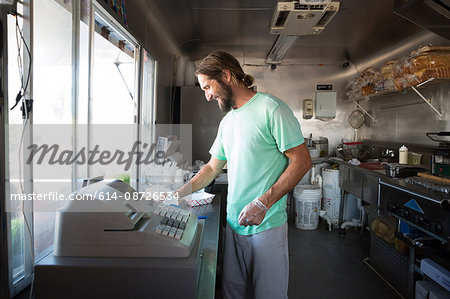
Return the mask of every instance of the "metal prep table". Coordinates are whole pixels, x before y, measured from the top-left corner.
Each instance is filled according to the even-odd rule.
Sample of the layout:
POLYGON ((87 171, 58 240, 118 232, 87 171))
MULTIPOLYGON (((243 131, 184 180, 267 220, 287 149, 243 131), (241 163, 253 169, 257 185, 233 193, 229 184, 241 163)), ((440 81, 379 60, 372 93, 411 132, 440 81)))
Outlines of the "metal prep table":
POLYGON ((34 293, 36 298, 149 298, 153 297, 162 298, 173 298, 175 293, 184 298, 214 298, 216 285, 216 274, 220 228, 221 198, 220 194, 217 194, 211 204, 187 209, 199 216, 206 219, 199 219, 199 241, 193 250, 191 256, 185 259, 125 258, 98 258, 56 257, 52 253, 35 265, 34 293))

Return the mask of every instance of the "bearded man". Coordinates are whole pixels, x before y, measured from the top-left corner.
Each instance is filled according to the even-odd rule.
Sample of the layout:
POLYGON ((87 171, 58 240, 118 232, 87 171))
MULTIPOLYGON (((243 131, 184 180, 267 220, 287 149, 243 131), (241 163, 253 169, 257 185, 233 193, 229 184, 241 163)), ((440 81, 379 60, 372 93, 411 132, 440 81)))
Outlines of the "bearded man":
POLYGON ((228 112, 221 121, 215 141, 210 150, 211 159, 189 182, 178 191, 178 196, 183 197, 209 185, 227 163, 228 173, 227 224, 225 239, 224 262, 222 288, 224 298, 287 298, 289 271, 286 204, 287 193, 294 188, 311 166, 311 160, 301 132, 300 124, 286 103, 274 96, 252 90, 253 77, 245 73, 237 60, 231 55, 222 51, 216 51, 209 54, 200 64, 196 71, 196 75, 207 100, 216 100, 221 110, 228 112))

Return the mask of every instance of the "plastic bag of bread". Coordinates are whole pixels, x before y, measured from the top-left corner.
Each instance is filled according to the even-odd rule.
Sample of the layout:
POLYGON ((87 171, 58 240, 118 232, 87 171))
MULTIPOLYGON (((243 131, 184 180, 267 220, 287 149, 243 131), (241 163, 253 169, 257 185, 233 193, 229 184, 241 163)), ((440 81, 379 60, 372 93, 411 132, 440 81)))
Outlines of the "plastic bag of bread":
POLYGON ((382 80, 382 76, 380 71, 379 70, 375 68, 369 67, 362 72, 360 78, 361 76, 361 85, 364 86, 372 86, 376 83, 375 82, 382 80))
POLYGON ((394 84, 396 89, 398 90, 402 90, 407 88, 421 83, 425 81, 427 81, 422 78, 420 78, 413 74, 404 74, 403 76, 396 78, 395 77, 394 84))
POLYGON ((371 230, 377 237, 382 238, 389 233, 390 229, 390 227, 378 218, 374 220, 371 225, 371 230))
POLYGON ((425 80, 432 78, 450 78, 450 53, 444 53, 439 52, 435 53, 425 54, 410 58, 411 71, 419 78, 423 78, 425 80))
POLYGON ((406 243, 401 240, 397 238, 396 238, 394 242, 394 246, 397 251, 404 255, 408 254, 409 252, 409 247, 406 243))
POLYGON ((389 227, 389 229, 385 235, 383 237, 384 240, 389 243, 394 244, 396 239, 398 239, 395 236, 395 227, 389 227))
POLYGON ((396 88, 395 89, 394 79, 388 79, 384 81, 384 90, 389 91, 395 90, 396 88))
POLYGON ((421 54, 433 52, 449 52, 450 54, 450 46, 438 45, 433 45, 429 44, 431 45, 420 46, 417 51, 412 52, 414 53, 421 54))
POLYGON ((390 60, 386 62, 385 62, 383 66, 380 67, 381 77, 382 75, 382 81, 378 81, 376 84, 375 90, 377 91, 390 90, 395 90, 394 81, 395 78, 393 70, 394 66, 397 62, 397 60, 390 60))
POLYGON ((374 94, 375 92, 375 90, 373 86, 362 86, 361 93, 363 96, 367 96, 371 94, 374 94))
POLYGON ((411 69, 411 66, 409 61, 409 57, 405 57, 398 59, 394 65, 393 66, 393 73, 396 78, 401 77, 406 74, 408 74, 413 73, 411 69))
POLYGON ((371 230, 377 237, 381 237, 381 234, 378 229, 378 224, 379 226, 380 221, 379 219, 375 219, 374 221, 373 219, 371 226, 371 230))
POLYGON ((386 62, 385 62, 383 66, 382 65, 380 69, 383 79, 385 80, 389 80, 389 79, 393 80, 395 78, 393 70, 394 66, 397 62, 397 60, 390 60, 386 62))
POLYGON ((393 246, 396 250, 402 254, 406 255, 409 251, 409 247, 406 243, 399 239, 395 236, 395 227, 387 225, 387 224, 382 221, 378 218, 372 222, 371 227, 371 231, 378 237, 388 243, 393 245, 393 246))
POLYGON ((359 99, 361 96, 361 87, 362 89, 360 77, 358 77, 351 81, 350 81, 346 87, 348 90, 346 93, 348 99, 359 99))

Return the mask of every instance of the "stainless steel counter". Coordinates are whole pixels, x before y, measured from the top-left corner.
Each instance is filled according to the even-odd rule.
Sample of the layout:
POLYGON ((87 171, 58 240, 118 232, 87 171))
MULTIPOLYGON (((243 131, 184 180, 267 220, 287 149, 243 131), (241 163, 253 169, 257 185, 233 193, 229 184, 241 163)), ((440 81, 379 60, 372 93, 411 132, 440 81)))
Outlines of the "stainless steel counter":
POLYGON ((332 157, 328 161, 339 164, 339 183, 341 190, 352 194, 369 204, 378 205, 378 180, 388 178, 386 175, 384 170, 372 170, 353 165, 343 160, 332 157))
POLYGON ((372 170, 350 164, 348 162, 332 157, 328 161, 336 163, 340 165, 344 165, 363 174, 367 174, 378 178, 388 183, 403 189, 409 190, 412 192, 418 193, 424 196, 435 198, 448 198, 448 195, 441 192, 433 191, 417 185, 406 183, 403 178, 392 178, 386 175, 384 170, 372 170))
POLYGON ((336 163, 340 165, 344 165, 356 170, 360 171, 360 172, 378 177, 382 179, 386 178, 390 178, 385 174, 385 170, 384 169, 380 170, 373 170, 351 164, 345 161, 335 157, 331 157, 327 160, 330 162, 336 163))
POLYGON ((35 267, 35 298, 67 297, 76 298, 100 298, 123 297, 146 298, 163 294, 167 297, 166 289, 179 294, 179 297, 190 298, 214 298, 216 282, 216 275, 220 227, 221 195, 217 194, 211 204, 192 208, 185 207, 199 217, 199 231, 196 243, 189 258, 129 258, 125 257, 109 258, 56 257, 52 253, 39 262, 35 267))
POLYGON ((221 203, 222 199, 220 194, 217 193, 211 204, 192 208, 192 212, 196 214, 199 217, 208 217, 204 220, 205 224, 203 232, 202 249, 202 263, 200 273, 197 298, 214 298, 215 296, 216 276, 217 264, 220 227, 220 223, 221 203))

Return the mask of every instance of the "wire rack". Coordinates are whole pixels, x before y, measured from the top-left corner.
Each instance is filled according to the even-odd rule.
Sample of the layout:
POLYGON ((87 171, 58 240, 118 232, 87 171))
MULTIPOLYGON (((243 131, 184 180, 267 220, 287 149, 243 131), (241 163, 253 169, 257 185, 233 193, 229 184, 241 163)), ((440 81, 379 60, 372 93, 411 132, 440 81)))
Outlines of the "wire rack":
POLYGON ((408 297, 410 290, 410 285, 411 278, 414 274, 413 269, 410 264, 409 257, 401 254, 390 244, 378 237, 371 231, 370 244, 370 265, 374 268, 403 296, 408 297))

